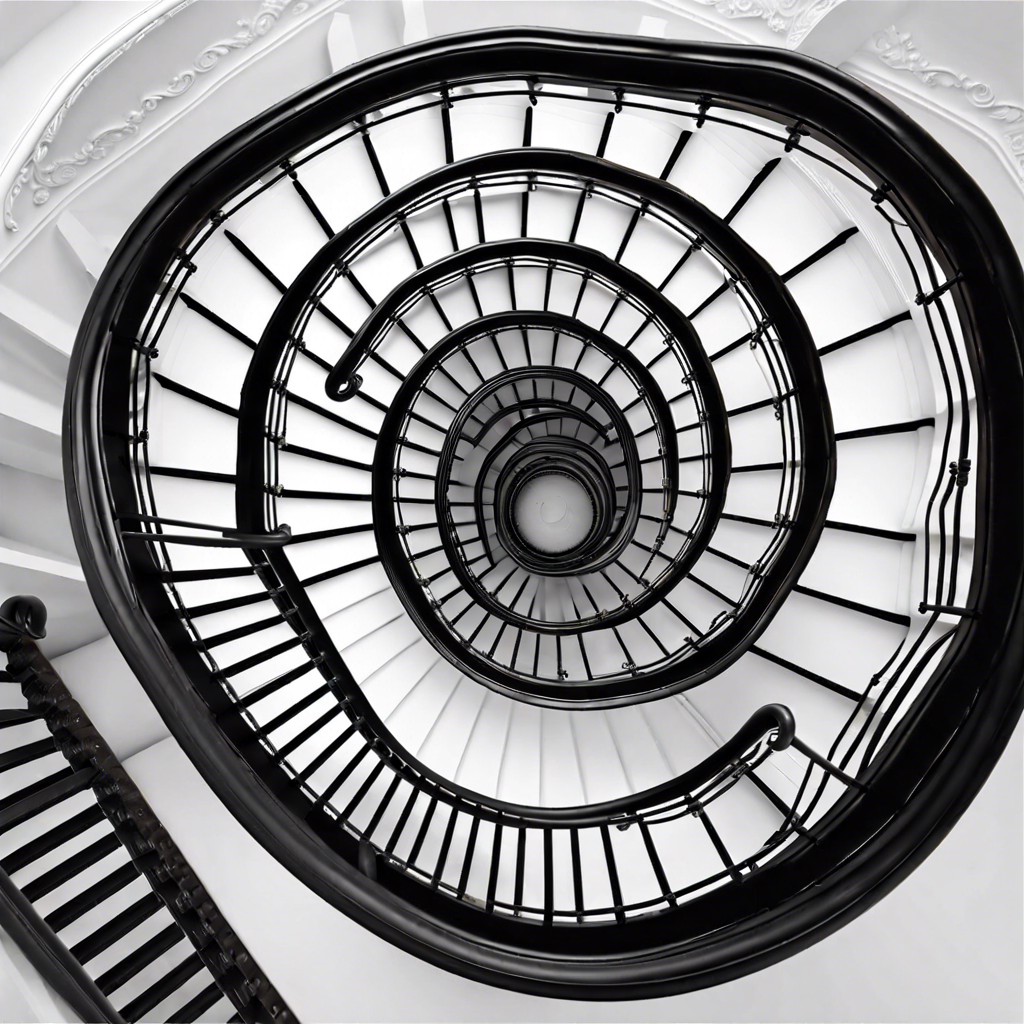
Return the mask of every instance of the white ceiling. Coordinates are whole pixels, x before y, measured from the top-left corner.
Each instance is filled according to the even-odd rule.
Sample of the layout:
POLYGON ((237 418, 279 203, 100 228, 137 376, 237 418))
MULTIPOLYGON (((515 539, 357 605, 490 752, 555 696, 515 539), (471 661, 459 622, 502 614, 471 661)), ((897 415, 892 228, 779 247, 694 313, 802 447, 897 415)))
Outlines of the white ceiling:
POLYGON ((43 3, 38 0, 0 0, 0 65, 5 62, 22 48, 25 44, 57 18, 75 6, 74 0, 47 0, 43 3))

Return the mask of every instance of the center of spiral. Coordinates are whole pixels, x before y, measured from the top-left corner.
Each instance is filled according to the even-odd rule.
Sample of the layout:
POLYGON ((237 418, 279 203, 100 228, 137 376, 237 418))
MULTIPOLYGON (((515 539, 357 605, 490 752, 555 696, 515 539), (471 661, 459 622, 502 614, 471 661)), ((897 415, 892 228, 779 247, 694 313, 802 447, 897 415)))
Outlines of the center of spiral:
POLYGON ((539 511, 542 519, 546 524, 554 524, 562 521, 565 517, 569 508, 564 497, 557 495, 552 498, 541 502, 539 511))
POLYGON ((514 511, 517 526, 524 541, 537 551, 554 554, 570 550, 584 541, 593 526, 594 512, 591 500, 584 487, 571 477, 558 473, 549 473, 534 477, 523 486, 516 497, 514 511))

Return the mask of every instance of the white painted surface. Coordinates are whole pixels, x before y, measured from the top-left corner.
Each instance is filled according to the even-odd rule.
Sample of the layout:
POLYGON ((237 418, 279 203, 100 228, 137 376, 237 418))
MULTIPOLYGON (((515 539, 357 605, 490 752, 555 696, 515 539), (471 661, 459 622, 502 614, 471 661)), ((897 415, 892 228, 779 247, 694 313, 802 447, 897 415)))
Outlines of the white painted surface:
POLYGON ((109 635, 54 659, 54 665, 69 689, 118 758, 122 761, 168 736, 167 728, 109 635))
POLYGON ((1019 1021, 1024 1007, 1019 979, 1024 952, 1021 858, 1022 728, 1018 728, 1012 744, 976 801, 933 855, 888 897, 843 929, 789 960, 727 985, 686 995, 646 1001, 611 1003, 563 1001, 523 996, 467 981, 419 961, 363 930, 307 890, 264 851, 225 810, 170 739, 128 760, 129 771, 252 953, 303 1022, 553 1021, 780 1022, 872 1022, 1019 1021))
MULTIPOLYGON (((1020 1020, 1021 908, 1021 757, 1019 740, 956 831, 915 875, 873 911, 825 942, 782 965, 710 992, 640 1004, 578 1004, 529 999, 463 982, 404 955, 326 908, 284 875, 215 802, 169 740, 133 760, 169 825, 223 903, 229 915, 304 1020, 920 1020, 1020 1020), (267 899, 252 900, 253 885, 267 899)), ((71 231, 44 233, 0 282, 0 322, 5 370, 24 354, 40 375, 27 384, 7 373, 5 401, 0 402, 0 462, 29 471, 51 484, 59 477, 59 391, 40 382, 68 352, 92 283, 81 264, 91 270, 156 187, 188 156, 277 98, 346 61, 398 44, 404 31, 426 36, 487 24, 536 23, 580 27, 582 3, 400 3, 348 5, 345 14, 323 19, 260 68, 256 63, 204 103, 201 116, 183 118, 81 193, 71 231)), ((552 715, 540 729, 535 710, 484 699, 463 683, 450 710, 455 722, 475 713, 474 742, 455 767, 460 781, 484 778, 496 768, 488 753, 512 736, 502 797, 567 804, 642 785, 642 765, 618 761, 616 753, 644 723, 617 716, 612 727, 594 715, 577 740, 608 770, 599 778, 552 771, 553 754, 574 742, 566 721, 552 715), (543 743, 545 771, 525 761, 523 751, 543 743)), ((2 593, 30 589, 46 599, 51 613, 50 655, 93 641, 103 631, 82 584, 67 574, 66 526, 40 498, 30 538, 11 533, 2 593), (40 549, 27 555, 61 563, 26 565, 26 543, 40 549)), ((861 5, 846 55, 903 5, 914 14, 910 24, 936 62, 962 52, 956 71, 982 71, 1007 99, 1020 76, 1019 41, 1006 31, 995 46, 984 31, 990 4, 958 4, 955 19, 944 19, 935 3, 861 5), (941 27, 962 23, 966 12, 978 38, 941 27)), ((107 640, 77 650, 59 663, 71 687, 122 757, 160 740, 167 732, 107 640)), ((659 3, 585 5, 594 27, 679 38, 742 38, 771 44, 783 41, 761 18, 730 18, 711 6, 665 0, 659 3)), ((917 86, 898 93, 894 74, 892 94, 962 159, 1018 233, 1022 233, 1018 186, 991 149, 940 111, 941 100, 964 96, 917 86)), ((810 223, 771 225, 767 206, 753 220, 738 219, 737 229, 777 241, 780 266, 810 249, 810 223)), ((422 717, 439 710, 434 672, 394 713, 422 723, 418 737, 442 758, 445 732, 422 717)), ((724 675, 714 708, 698 694, 680 723, 711 714, 728 733, 745 681, 724 675)), ((102 14, 110 32, 148 5, 83 4, 65 24, 80 27, 102 14)), ((59 62, 59 37, 33 39, 33 97, 59 62)), ((666 752, 674 771, 697 758, 706 738, 696 732, 666 752)), ((857 53, 847 68, 885 87, 884 71, 867 51, 857 53)), ((824 302, 816 314, 839 335, 838 306, 824 302)), ((831 709, 795 694, 809 703, 800 716, 827 719, 831 709)), ((823 579, 835 574, 831 551, 815 555, 823 579)), ((145 81, 125 83, 124 103, 131 104, 145 81)), ((68 54, 88 51, 87 39, 65 40, 68 54)), ((0 1001, 0 1019, 21 1019, 18 1012, 0 1001)), ((666 706, 646 728, 650 734, 670 713, 666 706)), ((829 53, 839 60, 844 51, 832 35, 829 53)), ((877 300, 877 280, 858 281, 877 300)), ((47 4, 53 18, 69 5, 47 4)), ((798 208, 779 199, 775 212, 798 208)), ((866 587, 879 574, 852 583, 866 587)), ((27 522, 19 501, 17 522, 27 522)))
POLYGON ((78 1019, 60 996, 52 990, 9 937, 0 931, 0 1024, 26 1024, 30 1022, 63 1022, 72 1022, 78 1019))
POLYGON ((517 524, 524 540, 539 551, 547 553, 561 553, 573 549, 585 539, 593 524, 593 506, 583 486, 577 481, 562 474, 545 474, 529 481, 522 489, 517 497, 514 512, 517 524))

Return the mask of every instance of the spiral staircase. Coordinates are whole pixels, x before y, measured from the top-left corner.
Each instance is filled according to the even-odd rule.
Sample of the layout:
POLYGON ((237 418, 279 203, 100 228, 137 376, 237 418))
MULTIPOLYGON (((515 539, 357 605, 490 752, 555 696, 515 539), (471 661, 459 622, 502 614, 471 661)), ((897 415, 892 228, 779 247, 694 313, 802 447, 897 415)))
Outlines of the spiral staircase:
MULTIPOLYGON (((365 61, 275 107, 218 142, 161 188, 105 265, 79 332, 68 377, 64 466, 75 542, 98 611, 174 740, 244 829, 316 897, 408 952, 472 979, 541 996, 640 999, 717 985, 792 955, 876 902, 930 852, 981 787, 1021 712, 1021 267, 992 206, 952 158, 889 103, 827 65, 785 52, 519 28, 430 40, 365 61)), ((83 1020, 289 1020, 293 1015, 268 963, 257 964, 135 783, 132 751, 107 744, 56 674, 75 660, 42 656, 43 605, 16 597, 2 608, 9 667, 1 725, 0 864, 7 931, 83 1020)))

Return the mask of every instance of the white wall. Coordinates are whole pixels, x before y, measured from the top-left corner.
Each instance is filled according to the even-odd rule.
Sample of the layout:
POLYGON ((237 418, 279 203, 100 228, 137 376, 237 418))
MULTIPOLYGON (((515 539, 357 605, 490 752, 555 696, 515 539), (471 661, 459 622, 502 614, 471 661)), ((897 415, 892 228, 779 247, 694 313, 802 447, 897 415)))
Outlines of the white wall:
POLYGON ((9 937, 0 932, 0 1024, 17 1024, 21 1022, 71 1022, 76 1020, 74 1013, 61 997, 48 986, 9 937))
POLYGON ((912 876, 867 913, 810 949, 759 973, 716 988, 670 998, 620 1003, 575 1002, 528 997, 458 978, 408 955, 343 918, 284 871, 225 811, 171 739, 129 759, 126 766, 244 942, 302 1021, 364 1022, 505 1021, 828 1022, 1014 1022, 1024 1014, 1020 967, 1024 961, 1024 876, 1022 872, 1024 729, 1020 728, 983 791, 945 841, 912 876), (174 788, 162 784, 169 776, 178 780, 174 788))

